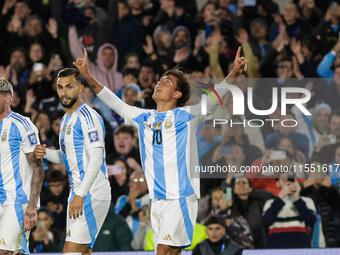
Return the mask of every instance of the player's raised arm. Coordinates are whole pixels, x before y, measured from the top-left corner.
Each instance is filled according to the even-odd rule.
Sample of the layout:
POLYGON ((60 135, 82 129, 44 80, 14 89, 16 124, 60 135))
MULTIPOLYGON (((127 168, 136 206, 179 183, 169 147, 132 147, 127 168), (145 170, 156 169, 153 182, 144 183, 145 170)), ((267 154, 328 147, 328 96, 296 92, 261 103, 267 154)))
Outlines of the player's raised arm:
POLYGON ((85 48, 84 49, 84 58, 80 57, 79 56, 75 62, 73 62, 73 63, 82 74, 87 81, 90 87, 93 91, 96 95, 97 94, 105 87, 97 81, 90 73, 88 65, 88 54, 85 48))
POLYGON ((234 84, 239 76, 240 75, 247 70, 247 60, 245 57, 241 57, 241 46, 239 46, 234 60, 234 66, 232 70, 227 77, 226 80, 228 84, 234 84))

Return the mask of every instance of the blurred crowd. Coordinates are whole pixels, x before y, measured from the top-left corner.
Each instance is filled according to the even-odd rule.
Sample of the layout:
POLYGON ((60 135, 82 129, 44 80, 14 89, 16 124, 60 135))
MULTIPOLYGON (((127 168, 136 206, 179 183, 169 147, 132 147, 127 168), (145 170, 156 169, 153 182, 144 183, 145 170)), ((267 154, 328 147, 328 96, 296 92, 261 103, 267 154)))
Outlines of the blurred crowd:
MULTIPOLYGON (((60 122, 64 114, 56 92, 56 73, 65 67, 70 67, 76 58, 83 56, 83 47, 89 54, 89 68, 93 76, 128 104, 151 109, 157 107, 152 98, 154 85, 164 71, 179 64, 188 79, 224 78, 231 70, 238 45, 242 47, 242 55, 248 59, 248 69, 235 84, 245 94, 245 115, 233 115, 233 96, 229 93, 212 117, 240 123, 251 119, 272 120, 259 127, 216 125, 209 119, 199 129, 197 135, 199 157, 201 166, 228 165, 239 169, 243 166, 293 166, 300 171, 275 175, 262 172, 229 173, 220 178, 208 178, 202 174, 198 217, 191 249, 207 238, 213 243, 226 238, 235 241, 242 249, 255 248, 285 248, 340 247, 340 72, 340 1, 318 0, 293 0, 281 10, 274 0, 79 0, 0 0, 0 76, 9 80, 14 86, 12 110, 31 118, 39 130, 41 143, 58 150, 60 122), (303 88, 310 91, 311 99, 304 105, 313 115, 305 115, 297 106, 289 105, 285 115, 281 114, 280 100, 275 110, 267 116, 257 116, 248 108, 247 99, 251 97, 255 110, 271 109, 273 88, 277 88, 280 97, 281 88, 303 88), (217 241, 210 225, 222 224, 217 241), (270 157, 275 150, 285 151, 284 158, 270 157), (227 189, 232 189, 232 196, 227 198, 227 189)), ((86 87, 83 94, 84 101, 99 112, 105 121, 107 162, 112 196, 112 204, 93 251, 153 250, 153 244, 149 210, 149 197, 139 153, 136 130, 123 124, 124 120, 111 110, 86 87)), ((65 237, 66 211, 69 183, 65 167, 45 161, 46 172, 37 227, 31 232, 30 249, 34 252, 48 252, 59 251, 65 237)), ((285 96, 289 99, 301 99, 302 94, 290 92, 285 96)))

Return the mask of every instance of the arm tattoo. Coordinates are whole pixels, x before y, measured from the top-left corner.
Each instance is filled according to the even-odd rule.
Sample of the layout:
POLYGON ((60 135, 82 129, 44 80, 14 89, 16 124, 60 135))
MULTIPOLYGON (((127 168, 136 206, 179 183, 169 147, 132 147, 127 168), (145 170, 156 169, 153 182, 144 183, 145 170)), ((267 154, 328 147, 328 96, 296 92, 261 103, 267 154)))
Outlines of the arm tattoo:
MULTIPOLYGON (((26 153, 26 157, 33 169, 33 173, 31 185, 31 191, 30 198, 28 204, 28 208, 31 209, 36 209, 37 204, 40 194, 44 177, 44 168, 43 164, 42 159, 37 159, 35 156, 34 152, 26 153)), ((35 215, 29 215, 26 213, 29 217, 33 217, 35 215)))

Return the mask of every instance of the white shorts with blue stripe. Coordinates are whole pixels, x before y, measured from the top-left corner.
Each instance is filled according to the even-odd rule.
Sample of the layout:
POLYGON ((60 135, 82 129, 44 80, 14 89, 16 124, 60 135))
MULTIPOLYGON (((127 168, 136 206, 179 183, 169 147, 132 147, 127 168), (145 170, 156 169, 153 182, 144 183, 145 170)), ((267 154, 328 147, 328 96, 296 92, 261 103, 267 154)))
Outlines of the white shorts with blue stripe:
POLYGON ((85 244, 92 248, 95 242, 97 236, 100 230, 107 215, 111 201, 109 200, 97 200, 87 196, 84 200, 84 207, 83 214, 78 217, 79 218, 73 219, 69 219, 69 205, 68 203, 67 214, 66 239, 65 241, 80 244, 85 244))
POLYGON ((15 251, 19 251, 25 254, 29 254, 28 242, 29 238, 30 231, 25 232, 23 226, 23 218, 27 208, 27 203, 23 204, 16 204, 4 205, 0 204, 0 250, 6 250, 14 252, 15 251))
POLYGON ((198 204, 195 193, 188 197, 179 199, 171 199, 167 200, 161 199, 153 199, 151 206, 151 219, 155 251, 157 251, 157 245, 162 244, 171 246, 182 247, 182 248, 190 246, 192 241, 193 233, 198 211, 198 204))

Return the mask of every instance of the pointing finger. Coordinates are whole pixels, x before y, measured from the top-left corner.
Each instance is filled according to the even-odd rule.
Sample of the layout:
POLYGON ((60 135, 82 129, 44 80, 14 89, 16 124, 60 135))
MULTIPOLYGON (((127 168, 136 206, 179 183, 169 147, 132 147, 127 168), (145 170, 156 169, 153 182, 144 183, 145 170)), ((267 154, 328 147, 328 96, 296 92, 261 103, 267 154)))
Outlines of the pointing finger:
POLYGON ((236 54, 236 58, 240 58, 241 52, 241 46, 239 46, 236 54))

